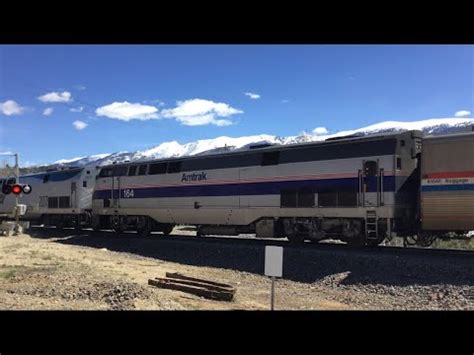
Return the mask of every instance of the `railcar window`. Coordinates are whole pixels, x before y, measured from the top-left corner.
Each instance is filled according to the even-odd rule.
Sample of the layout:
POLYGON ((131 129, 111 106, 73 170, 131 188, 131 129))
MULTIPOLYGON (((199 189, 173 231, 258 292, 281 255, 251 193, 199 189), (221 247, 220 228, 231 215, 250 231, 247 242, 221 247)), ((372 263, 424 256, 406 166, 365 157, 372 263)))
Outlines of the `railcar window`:
POLYGON ((135 176, 137 170, 137 166, 133 165, 135 166, 130 166, 128 172, 128 176, 135 176))
POLYGON ((87 188, 87 181, 83 181, 83 187, 86 188, 87 188))
POLYGON ((280 152, 276 151, 278 152, 272 152, 264 153, 262 156, 262 161, 261 166, 275 165, 279 164, 279 154, 280 152))
POLYGON ((377 162, 375 161, 366 161, 364 165, 365 171, 365 176, 376 176, 377 174, 377 162))
POLYGON ((59 198, 59 208, 69 208, 70 206, 70 197, 68 196, 62 196, 60 197, 59 198))
POLYGON ((145 165, 140 165, 138 169, 138 174, 136 175, 146 175, 148 165, 144 164, 145 165))
POLYGON ((401 140, 400 142, 400 146, 403 147, 406 145, 405 140, 401 140))
POLYGON ((153 164, 150 164, 148 175, 164 174, 166 173, 167 163, 157 163, 153 164))
POLYGON ((48 200, 48 208, 58 208, 58 197, 49 197, 48 200))
POLYGON ((400 157, 397 157, 396 160, 396 168, 397 170, 401 170, 402 168, 402 161, 400 157))
POLYGON ((170 162, 168 165, 168 173, 179 173, 181 170, 181 161, 177 161, 179 162, 170 162))

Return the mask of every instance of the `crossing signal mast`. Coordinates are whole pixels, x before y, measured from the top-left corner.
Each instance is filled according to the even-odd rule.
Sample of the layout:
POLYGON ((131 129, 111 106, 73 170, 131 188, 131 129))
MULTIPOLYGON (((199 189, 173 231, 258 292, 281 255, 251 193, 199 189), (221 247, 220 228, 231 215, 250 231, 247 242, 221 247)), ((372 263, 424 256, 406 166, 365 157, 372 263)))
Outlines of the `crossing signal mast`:
POLYGON ((32 189, 30 185, 26 184, 20 184, 19 179, 20 175, 19 172, 18 155, 17 153, 13 154, 9 153, 0 153, 0 155, 15 156, 15 184, 8 184, 5 182, 2 187, 2 193, 6 195, 11 194, 15 195, 16 199, 14 212, 15 212, 15 232, 19 234, 20 228, 19 218, 22 210, 24 212, 25 209, 19 207, 27 207, 19 204, 18 198, 20 194, 29 194, 32 189))

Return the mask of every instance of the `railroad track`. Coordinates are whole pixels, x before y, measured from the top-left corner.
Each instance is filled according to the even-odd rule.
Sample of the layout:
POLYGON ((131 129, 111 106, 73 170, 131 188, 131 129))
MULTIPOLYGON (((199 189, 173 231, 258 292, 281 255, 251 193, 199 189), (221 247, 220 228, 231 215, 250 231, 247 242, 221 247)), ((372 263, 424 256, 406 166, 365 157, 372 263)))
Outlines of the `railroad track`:
MULTIPOLYGON (((454 257, 461 257, 472 258, 474 255, 474 251, 458 249, 448 249, 409 247, 384 246, 370 247, 362 247, 356 248, 343 243, 321 242, 323 243, 306 242, 297 244, 288 242, 286 239, 262 238, 234 236, 214 236, 196 237, 191 235, 173 234, 165 236, 160 233, 153 233, 147 237, 138 236, 135 232, 127 232, 117 235, 115 232, 106 230, 96 232, 91 229, 85 229, 80 232, 80 235, 90 235, 90 237, 118 238, 122 240, 151 240, 155 239, 158 241, 181 242, 203 244, 225 244, 257 246, 261 246, 272 245, 295 249, 314 249, 320 251, 325 251, 332 252, 336 250, 342 252, 348 253, 369 254, 399 254, 402 256, 413 256, 454 257)), ((74 234, 78 234, 72 229, 57 230, 56 228, 35 226, 30 226, 33 230, 47 233, 55 235, 70 231, 74 234)))

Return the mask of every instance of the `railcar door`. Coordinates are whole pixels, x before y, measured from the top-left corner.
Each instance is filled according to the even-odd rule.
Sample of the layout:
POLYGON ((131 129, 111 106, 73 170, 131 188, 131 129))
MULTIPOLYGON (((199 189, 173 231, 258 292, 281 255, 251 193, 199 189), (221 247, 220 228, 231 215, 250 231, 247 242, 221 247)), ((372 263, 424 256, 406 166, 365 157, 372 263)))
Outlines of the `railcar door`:
POLYGON ((112 208, 116 208, 120 207, 120 192, 121 186, 120 176, 115 176, 111 177, 111 179, 112 184, 111 185, 111 206, 112 208))
POLYGON ((122 176, 126 176, 128 168, 127 166, 118 166, 113 168, 112 176, 111 181, 112 179, 111 207, 116 208, 120 208, 120 201, 122 192, 121 189, 121 178, 122 176))
POLYGON ((70 203, 70 207, 73 208, 77 208, 77 187, 76 182, 71 182, 71 190, 70 203))
POLYGON ((379 165, 378 160, 364 160, 362 170, 359 171, 359 202, 361 206, 368 207, 372 207, 379 206, 381 195, 381 190, 378 165, 379 165))

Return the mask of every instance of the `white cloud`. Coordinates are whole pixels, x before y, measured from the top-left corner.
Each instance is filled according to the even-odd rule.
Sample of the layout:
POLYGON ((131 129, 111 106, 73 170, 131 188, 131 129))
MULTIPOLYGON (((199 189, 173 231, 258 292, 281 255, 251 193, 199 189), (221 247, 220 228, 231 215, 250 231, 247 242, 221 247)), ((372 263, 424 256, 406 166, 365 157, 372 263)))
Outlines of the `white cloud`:
POLYGON ((284 103, 288 103, 290 101, 286 99, 285 99, 280 102, 284 103))
POLYGON ((81 130, 85 129, 88 125, 88 124, 82 121, 78 120, 77 120, 72 123, 75 129, 77 130, 81 130))
POLYGON ((471 112, 467 110, 460 110, 455 113, 455 117, 467 117, 471 115, 471 112))
POLYGON ((325 135, 329 133, 327 129, 328 128, 322 127, 318 127, 314 129, 313 132, 316 135, 325 135))
POLYGON ((111 104, 100 107, 95 111, 98 116, 104 116, 109 118, 116 119, 124 121, 137 120, 144 120, 155 119, 159 118, 158 113, 157 115, 158 110, 156 107, 148 105, 143 105, 139 103, 130 103, 126 101, 122 102, 115 102, 111 104))
POLYGON ((25 110, 25 108, 21 106, 16 102, 13 100, 8 100, 2 103, 0 101, 0 114, 3 114, 7 116, 15 115, 19 115, 23 113, 25 110))
POLYGON ((54 109, 51 107, 49 107, 45 109, 44 108, 43 115, 48 116, 49 116, 53 113, 54 109))
POLYGON ((259 99, 261 96, 258 94, 249 92, 245 92, 244 95, 245 95, 252 99, 259 99))
POLYGON ((86 89, 86 86, 82 85, 77 85, 73 87, 76 89, 82 91, 86 89))
POLYGON ((232 121, 228 119, 217 119, 224 117, 229 117, 235 114, 243 113, 243 111, 234 108, 225 103, 219 103, 203 99, 191 99, 184 101, 178 101, 176 108, 162 110, 162 116, 166 118, 173 118, 185 125, 194 126, 212 124, 219 126, 224 126, 231 125, 232 121))
POLYGON ((85 107, 80 106, 82 107, 72 108, 70 108, 70 111, 73 112, 82 112, 84 108, 85 107))
POLYGON ((43 102, 55 102, 57 103, 70 102, 73 100, 70 92, 65 91, 63 92, 51 92, 38 97, 39 100, 43 102))

